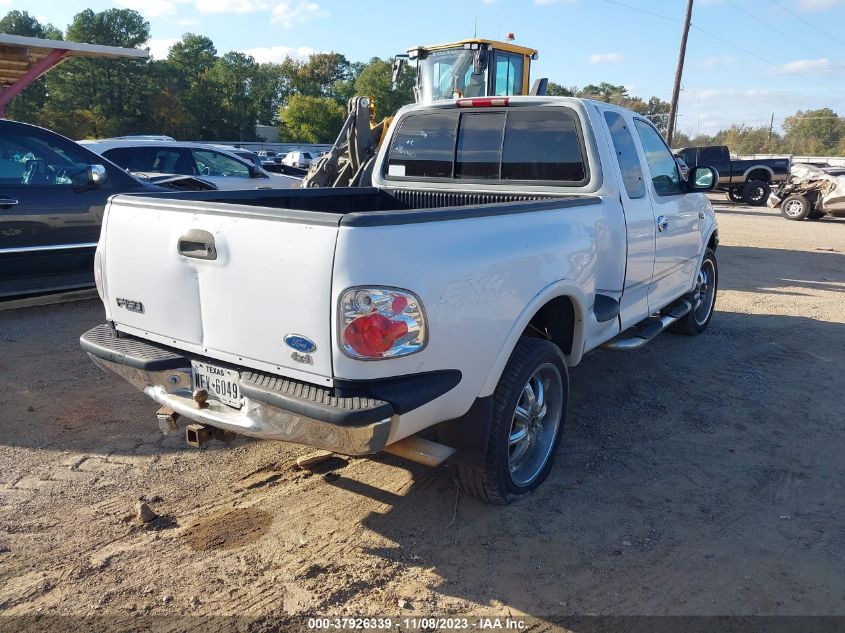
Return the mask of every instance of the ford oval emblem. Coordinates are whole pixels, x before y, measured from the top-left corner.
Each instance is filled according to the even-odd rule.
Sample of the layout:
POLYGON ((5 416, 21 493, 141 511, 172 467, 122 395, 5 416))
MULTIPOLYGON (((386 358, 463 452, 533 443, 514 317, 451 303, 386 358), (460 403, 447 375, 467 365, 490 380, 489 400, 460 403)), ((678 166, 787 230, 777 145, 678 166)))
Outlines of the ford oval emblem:
POLYGON ((304 353, 309 353, 314 352, 317 348, 314 342, 306 337, 294 334, 285 335, 284 341, 288 346, 297 351, 304 353))

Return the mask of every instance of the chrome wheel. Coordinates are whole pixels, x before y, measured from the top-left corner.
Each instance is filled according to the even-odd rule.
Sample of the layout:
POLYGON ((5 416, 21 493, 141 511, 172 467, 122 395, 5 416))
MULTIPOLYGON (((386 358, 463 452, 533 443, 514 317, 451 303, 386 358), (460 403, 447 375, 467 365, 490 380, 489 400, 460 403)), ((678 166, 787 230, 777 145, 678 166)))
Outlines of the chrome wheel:
POLYGON ((789 201, 784 205, 783 210, 786 215, 790 217, 797 217, 803 213, 803 205, 800 200, 794 199, 789 201))
POLYGON ((715 268, 712 261, 705 258, 698 273, 694 293, 694 316, 696 323, 700 326, 707 322, 714 307, 716 287, 716 277, 715 268))
POLYGON ((515 485, 522 487, 529 485, 542 471, 550 456, 555 443, 561 416, 564 396, 561 373, 553 363, 544 363, 535 370, 523 387, 513 414, 508 441, 508 466, 511 479, 515 485))

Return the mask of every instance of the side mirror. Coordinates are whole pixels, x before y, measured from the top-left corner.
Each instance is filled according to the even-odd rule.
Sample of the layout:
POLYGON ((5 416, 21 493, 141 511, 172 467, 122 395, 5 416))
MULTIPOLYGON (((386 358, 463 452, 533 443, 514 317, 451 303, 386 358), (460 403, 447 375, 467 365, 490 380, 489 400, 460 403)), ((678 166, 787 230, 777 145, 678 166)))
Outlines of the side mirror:
POLYGON ((107 170, 103 165, 97 164, 92 164, 87 166, 87 177, 89 185, 99 186, 105 183, 107 179, 107 170))
POLYGON ((248 167, 250 178, 263 178, 264 174, 260 168, 253 164, 249 164, 248 167))
POLYGON ((714 168, 707 166, 698 166, 691 169, 688 179, 688 187, 691 192, 705 192, 713 190, 718 183, 718 173, 714 168))

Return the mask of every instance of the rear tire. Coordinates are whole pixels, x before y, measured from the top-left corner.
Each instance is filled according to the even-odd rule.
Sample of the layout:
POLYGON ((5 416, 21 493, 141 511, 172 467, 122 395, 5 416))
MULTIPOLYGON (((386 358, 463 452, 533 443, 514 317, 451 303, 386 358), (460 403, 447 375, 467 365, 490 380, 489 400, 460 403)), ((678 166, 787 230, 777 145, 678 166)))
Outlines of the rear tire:
POLYGON ((808 217, 811 211, 811 206, 809 201, 805 196, 799 195, 790 195, 781 202, 781 213, 784 218, 796 221, 803 220, 808 217))
POLYGON ((747 203, 753 206, 761 206, 765 205, 771 192, 771 187, 767 182, 761 181, 749 181, 743 186, 742 193, 743 197, 747 203))
POLYGON ((565 418, 568 395, 568 370, 560 349, 550 341, 522 336, 519 340, 502 374, 493 396, 493 414, 484 462, 478 467, 456 464, 458 480, 464 491, 488 503, 504 505, 525 497, 542 483, 550 472, 559 443, 565 418))
POLYGON ((691 336, 698 335, 706 330, 714 313, 718 284, 718 267, 715 252, 708 247, 696 279, 696 285, 690 296, 693 306, 691 311, 671 326, 671 331, 691 336))

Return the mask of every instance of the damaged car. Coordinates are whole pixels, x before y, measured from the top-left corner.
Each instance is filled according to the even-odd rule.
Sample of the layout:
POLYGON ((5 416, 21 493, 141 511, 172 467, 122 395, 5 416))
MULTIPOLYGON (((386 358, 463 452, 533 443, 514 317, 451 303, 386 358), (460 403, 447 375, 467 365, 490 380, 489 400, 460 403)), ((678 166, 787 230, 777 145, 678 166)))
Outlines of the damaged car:
POLYGON ((836 175, 814 165, 800 163, 792 165, 788 179, 772 192, 768 200, 768 205, 772 208, 780 208, 782 216, 789 220, 820 219, 827 215, 835 217, 845 217, 845 175, 836 175))

